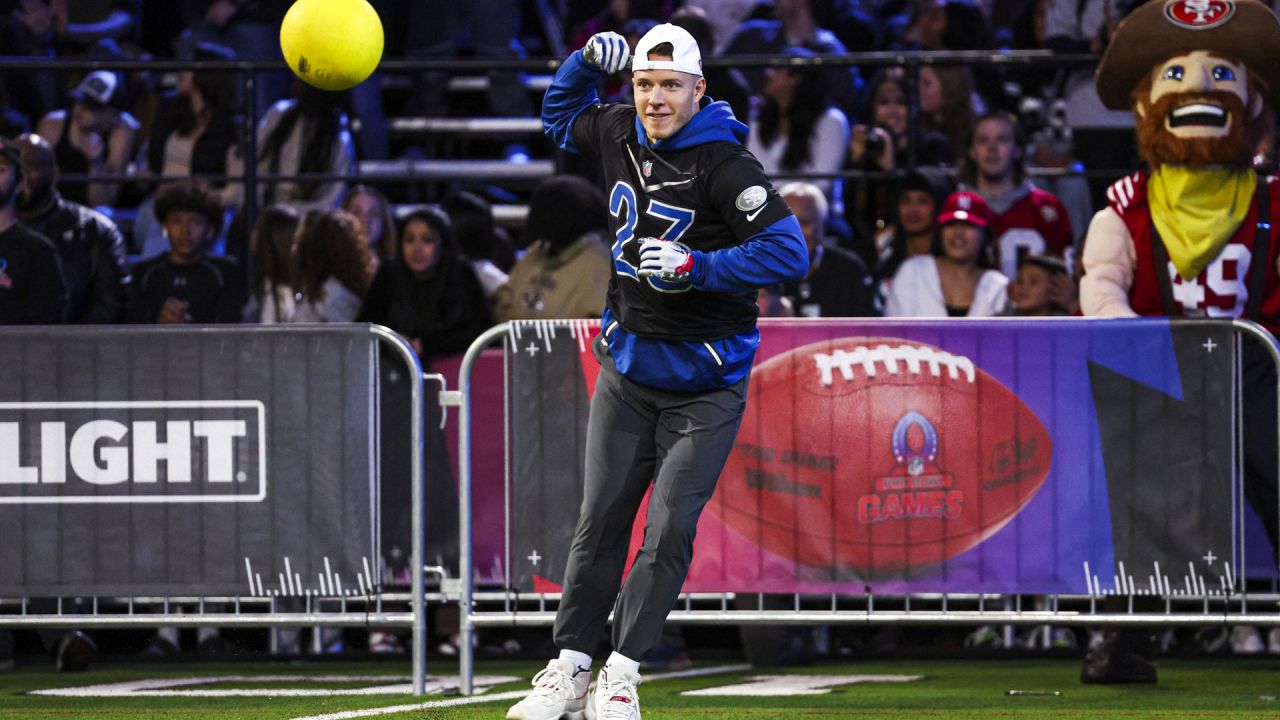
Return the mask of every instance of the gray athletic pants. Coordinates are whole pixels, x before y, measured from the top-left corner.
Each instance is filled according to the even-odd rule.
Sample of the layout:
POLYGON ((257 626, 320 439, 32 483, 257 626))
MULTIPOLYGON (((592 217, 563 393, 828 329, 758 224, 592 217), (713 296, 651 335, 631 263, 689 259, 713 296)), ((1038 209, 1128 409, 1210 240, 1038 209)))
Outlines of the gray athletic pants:
POLYGON ((567 565, 564 589, 554 629, 556 647, 595 654, 611 607, 615 613, 612 634, 613 650, 640 661, 660 637, 668 612, 673 608, 688 571, 698 519, 715 486, 733 444, 746 403, 747 377, 727 388, 694 394, 672 393, 638 384, 620 376, 597 342, 595 351, 602 364, 591 406, 588 424, 585 493, 567 565), (619 594, 634 517, 651 481, 654 487, 648 508, 643 544, 619 594))

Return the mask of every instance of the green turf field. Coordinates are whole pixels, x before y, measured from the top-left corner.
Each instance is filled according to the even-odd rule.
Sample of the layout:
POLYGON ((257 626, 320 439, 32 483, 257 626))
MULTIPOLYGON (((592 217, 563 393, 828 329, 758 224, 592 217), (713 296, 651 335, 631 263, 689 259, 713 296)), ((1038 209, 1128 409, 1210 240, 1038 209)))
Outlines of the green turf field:
MULTIPOLYGON (((1159 685, 1090 687, 1078 684, 1078 659, 1014 660, 882 661, 779 670, 750 670, 702 677, 649 681, 641 686, 641 705, 645 719, 854 718, 861 720, 1031 718, 1220 718, 1243 719, 1280 717, 1280 659, 1162 660, 1159 685), (839 685, 824 694, 784 697, 690 697, 683 692, 733 684, 751 676, 776 675, 923 675, 920 681, 839 685), (1060 695, 1006 695, 1009 690, 1058 691, 1060 695)), ((59 674, 44 667, 26 667, 0 675, 0 718, 221 719, 290 719, 348 711, 465 699, 440 695, 419 698, 406 694, 361 696, 299 697, 286 695, 291 689, 350 689, 369 684, 387 684, 408 673, 407 662, 372 661, 343 663, 248 663, 145 665, 108 665, 80 674, 59 674), (214 681, 183 689, 254 689, 278 694, 247 697, 45 697, 26 694, 33 690, 167 678, 200 678, 214 681), (262 680, 266 676, 312 676, 325 681, 262 680), (372 683, 360 683, 345 676, 372 676, 372 683)), ((511 699, 449 707, 422 707, 370 717, 464 720, 503 717, 511 699)), ((477 668, 485 676, 521 676, 521 681, 494 686, 489 694, 520 692, 538 666, 532 663, 485 663, 477 668)), ((457 671, 451 666, 434 662, 431 674, 448 675, 457 671)))

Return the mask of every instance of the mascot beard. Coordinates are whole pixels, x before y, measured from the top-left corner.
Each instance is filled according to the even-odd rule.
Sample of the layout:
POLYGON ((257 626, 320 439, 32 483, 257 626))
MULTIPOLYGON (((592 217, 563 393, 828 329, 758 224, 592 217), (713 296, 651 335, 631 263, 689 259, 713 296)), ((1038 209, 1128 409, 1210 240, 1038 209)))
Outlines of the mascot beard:
POLYGON ((1141 110, 1136 116, 1136 130, 1141 155, 1152 170, 1164 165, 1183 165, 1192 167, 1221 166, 1250 167, 1255 154, 1270 135, 1272 124, 1270 114, 1266 109, 1256 117, 1247 111, 1245 104, 1237 94, 1224 91, 1164 94, 1153 105, 1149 100, 1151 83, 1148 78, 1134 90, 1133 105, 1141 110), (1218 137, 1179 137, 1169 129, 1168 122, 1174 109, 1196 103, 1216 105, 1226 110, 1226 134, 1218 137))

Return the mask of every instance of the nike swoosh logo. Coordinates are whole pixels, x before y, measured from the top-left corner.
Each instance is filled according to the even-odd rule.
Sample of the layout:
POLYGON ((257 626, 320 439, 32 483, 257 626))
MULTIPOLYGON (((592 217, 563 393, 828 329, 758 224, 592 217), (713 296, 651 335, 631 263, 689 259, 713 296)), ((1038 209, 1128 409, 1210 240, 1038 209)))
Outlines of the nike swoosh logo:
POLYGON ((767 201, 764 205, 762 205, 753 212, 746 215, 747 222, 750 222, 754 220, 767 205, 767 201))

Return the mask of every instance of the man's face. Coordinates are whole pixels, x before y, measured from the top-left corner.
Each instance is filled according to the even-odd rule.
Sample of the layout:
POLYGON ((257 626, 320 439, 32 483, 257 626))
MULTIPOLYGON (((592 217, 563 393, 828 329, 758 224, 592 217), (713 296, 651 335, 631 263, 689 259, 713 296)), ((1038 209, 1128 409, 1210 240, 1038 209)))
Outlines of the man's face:
POLYGON ((17 167, 4 157, 0 155, 0 208, 10 206, 23 184, 23 178, 17 167))
MULTIPOLYGON (((704 78, 686 73, 669 70, 643 70, 634 73, 632 80, 635 104, 639 118, 650 141, 658 141, 671 137, 686 125, 699 108, 698 104, 706 87, 704 78)), ((654 56, 650 59, 668 59, 654 56)))
POLYGON ((822 216, 816 203, 810 196, 798 194, 791 194, 783 197, 784 202, 789 206, 800 225, 811 257, 825 234, 825 220, 822 216))
POLYGON ((168 213, 163 221, 162 226, 170 246, 170 259, 180 264, 192 262, 201 257, 212 238, 213 229, 207 218, 202 214, 187 210, 176 210, 168 213))
POLYGON ((1233 124, 1246 125, 1249 119, 1232 112, 1233 108, 1247 108, 1249 104, 1246 67, 1241 63, 1215 56, 1205 51, 1194 51, 1169 59, 1156 69, 1146 111, 1154 111, 1166 130, 1178 138, 1219 138, 1229 135, 1233 124))
POLYGON ((21 153, 25 185, 19 197, 20 205, 42 198, 52 189, 57 173, 55 158, 52 148, 44 140, 39 140, 38 136, 24 135, 17 140, 21 153))
POLYGON ((980 177, 987 182, 999 182, 1010 178, 1013 172, 1015 161, 1019 158, 1020 150, 1017 146, 1014 128, 1002 119, 996 118, 989 118, 976 125, 968 156, 974 163, 980 177))

